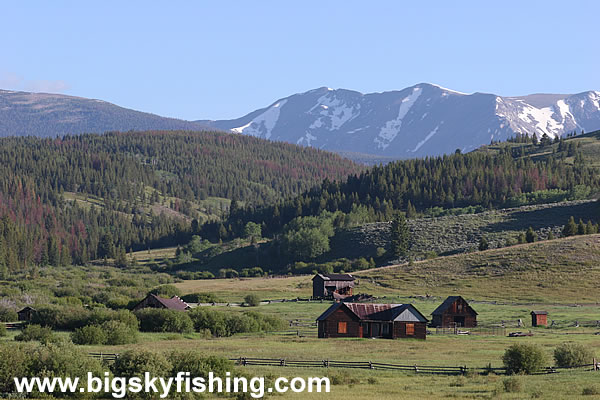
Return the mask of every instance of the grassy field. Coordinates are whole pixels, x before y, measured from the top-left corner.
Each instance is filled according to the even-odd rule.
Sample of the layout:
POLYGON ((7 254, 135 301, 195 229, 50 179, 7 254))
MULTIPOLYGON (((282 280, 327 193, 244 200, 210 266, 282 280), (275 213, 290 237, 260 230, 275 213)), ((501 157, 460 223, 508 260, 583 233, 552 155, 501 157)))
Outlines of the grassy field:
MULTIPOLYGON (((427 317, 449 295, 461 295, 471 302, 481 325, 488 326, 505 322, 508 331, 532 331, 532 337, 511 338, 503 335, 443 335, 432 332, 426 340, 344 339, 317 339, 315 329, 302 329, 302 335, 274 333, 242 334, 226 338, 206 338, 200 334, 142 333, 138 344, 121 346, 82 346, 89 352, 119 353, 132 348, 161 352, 180 349, 233 358, 246 357, 309 360, 369 361, 413 365, 466 366, 470 368, 499 367, 505 349, 515 343, 532 343, 542 346, 547 356, 547 366, 553 365, 552 352, 557 345, 564 342, 580 343, 600 354, 600 338, 595 321, 600 320, 600 308, 595 301, 600 279, 600 235, 588 235, 457 255, 359 272, 356 292, 369 293, 379 297, 378 302, 412 303, 427 317), (529 313, 533 308, 549 311, 549 321, 556 321, 555 328, 531 328, 529 313), (522 319, 526 326, 517 329, 517 319, 522 319), (582 327, 574 327, 576 320, 582 327)), ((394 371, 310 368, 238 367, 253 376, 329 376, 334 383, 331 394, 287 394, 276 397, 284 399, 429 399, 457 398, 462 399, 580 399, 585 391, 600 393, 599 372, 579 370, 546 375, 518 376, 518 391, 506 392, 503 383, 507 377, 500 375, 441 376, 394 371)), ((290 299, 310 297, 312 275, 277 278, 258 278, 181 281, 174 284, 184 293, 209 292, 228 302, 240 302, 247 293, 256 293, 263 299, 290 299)), ((256 310, 290 320, 314 321, 331 303, 325 302, 288 301, 259 306, 256 310)), ((154 258, 168 257, 174 249, 152 253, 154 258)), ((217 307, 230 312, 245 312, 249 308, 217 307)), ((11 341, 14 333, 10 333, 3 341, 11 341)), ((68 338, 68 332, 59 332, 60 337, 68 338)), ((589 399, 600 398, 600 395, 585 395, 589 399)))

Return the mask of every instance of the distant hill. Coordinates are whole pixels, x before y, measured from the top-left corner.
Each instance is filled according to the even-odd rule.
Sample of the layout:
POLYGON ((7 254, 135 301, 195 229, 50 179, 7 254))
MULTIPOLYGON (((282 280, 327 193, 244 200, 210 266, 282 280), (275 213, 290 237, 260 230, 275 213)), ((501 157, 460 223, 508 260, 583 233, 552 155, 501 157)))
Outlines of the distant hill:
POLYGON ((65 134, 102 133, 107 131, 152 130, 199 130, 206 129, 206 125, 200 123, 168 118, 124 108, 104 101, 56 94, 20 92, 0 90, 0 136, 25 136, 52 137, 65 134))
POLYGON ((13 137, 0 139, 0 251, 0 267, 19 268, 24 265, 41 265, 62 263, 49 255, 50 250, 64 258, 64 264, 73 260, 78 263, 104 256, 99 242, 110 233, 109 247, 141 249, 185 243, 202 222, 228 215, 230 208, 270 204, 299 194, 314 187, 325 179, 338 180, 364 170, 360 166, 335 154, 304 147, 222 132, 196 132, 150 131, 142 132, 72 135, 58 138, 13 137))

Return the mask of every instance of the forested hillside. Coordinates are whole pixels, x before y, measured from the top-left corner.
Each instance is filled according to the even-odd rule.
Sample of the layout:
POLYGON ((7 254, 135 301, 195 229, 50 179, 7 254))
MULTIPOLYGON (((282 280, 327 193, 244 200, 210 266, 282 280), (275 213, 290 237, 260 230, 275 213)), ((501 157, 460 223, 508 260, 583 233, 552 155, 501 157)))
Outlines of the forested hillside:
MULTIPOLYGON (((548 203, 562 200, 587 198, 600 188, 600 178, 597 167, 583 156, 598 144, 598 138, 590 134, 584 136, 552 141, 547 138, 539 142, 524 138, 494 146, 484 151, 394 162, 383 166, 377 166, 339 182, 325 181, 318 188, 312 189, 293 199, 279 202, 275 205, 266 207, 248 207, 238 210, 231 215, 225 226, 230 229, 230 235, 240 234, 248 221, 263 225, 263 233, 270 236, 278 232, 288 223, 297 217, 318 215, 324 211, 334 212, 339 211, 363 222, 390 220, 395 211, 402 210, 410 217, 420 213, 438 214, 445 209, 468 208, 478 207, 483 209, 513 207, 528 204, 548 203), (582 147, 583 140, 591 141, 582 147)), ((206 224, 204 231, 205 237, 215 237, 220 226, 216 224, 206 224)))
POLYGON ((214 132, 153 132, 94 134, 48 139, 25 137, 0 139, 0 269, 5 271, 32 264, 68 264, 72 260, 78 263, 97 257, 114 257, 131 248, 138 249, 179 243, 202 222, 226 213, 231 199, 237 204, 264 205, 298 194, 327 179, 341 179, 349 174, 359 172, 362 168, 336 155, 318 150, 238 135, 214 132))

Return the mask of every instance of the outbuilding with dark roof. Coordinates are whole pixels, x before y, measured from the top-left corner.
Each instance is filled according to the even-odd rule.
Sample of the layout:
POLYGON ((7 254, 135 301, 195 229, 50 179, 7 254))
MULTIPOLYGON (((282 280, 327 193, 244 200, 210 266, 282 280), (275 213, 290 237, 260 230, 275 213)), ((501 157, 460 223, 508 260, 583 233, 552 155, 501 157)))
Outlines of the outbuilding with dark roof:
POLYGON ((427 319, 412 304, 381 304, 359 303, 347 303, 341 302, 334 304, 325 311, 317 320, 319 338, 353 337, 364 338, 414 338, 425 339, 427 319))
POLYGON ((432 312, 432 319, 431 326, 436 327, 464 327, 468 328, 477 326, 477 312, 460 296, 449 296, 445 301, 432 312))

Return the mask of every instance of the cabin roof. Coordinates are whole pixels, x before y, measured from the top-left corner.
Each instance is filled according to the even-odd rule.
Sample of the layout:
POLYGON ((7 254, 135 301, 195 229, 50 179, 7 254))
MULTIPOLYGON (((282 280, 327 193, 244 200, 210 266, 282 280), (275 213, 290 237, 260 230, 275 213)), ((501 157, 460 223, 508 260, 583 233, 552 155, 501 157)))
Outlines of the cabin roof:
POLYGON ((549 313, 546 311, 531 311, 531 314, 536 315, 546 315, 549 313))
POLYGON ((471 311, 477 316, 477 312, 460 296, 450 296, 445 299, 443 303, 435 309, 432 313, 432 315, 440 315, 444 313, 449 307, 459 299, 461 299, 466 302, 468 306, 471 311))
POLYGON ((353 281, 356 279, 350 274, 317 274, 313 279, 320 277, 324 280, 327 281, 353 281))
POLYGON ((27 311, 36 311, 35 309, 29 306, 27 306, 17 312, 18 313, 26 312, 27 311))
POLYGON ((317 321, 325 320, 335 311, 341 307, 345 307, 360 320, 383 321, 393 321, 405 311, 409 310, 416 318, 422 322, 428 322, 427 318, 422 314, 411 304, 384 304, 362 303, 335 303, 320 316, 317 319, 317 321))
POLYGON ((149 295, 153 297, 160 303, 165 306, 165 308, 176 310, 185 310, 190 306, 182 300, 177 296, 175 296, 169 299, 163 298, 153 294, 149 295))

